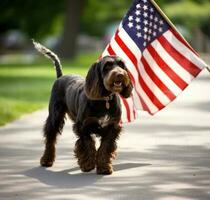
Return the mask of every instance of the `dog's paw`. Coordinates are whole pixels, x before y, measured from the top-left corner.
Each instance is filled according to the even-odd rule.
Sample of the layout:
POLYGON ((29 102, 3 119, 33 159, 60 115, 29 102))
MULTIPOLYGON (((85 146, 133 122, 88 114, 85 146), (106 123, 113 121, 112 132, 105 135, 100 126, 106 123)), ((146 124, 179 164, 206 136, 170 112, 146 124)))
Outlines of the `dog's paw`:
POLYGON ((47 158, 44 156, 40 159, 40 165, 44 167, 51 167, 53 164, 54 160, 47 158))
POLYGON ((94 160, 90 160, 82 163, 79 163, 81 171, 84 172, 89 172, 95 168, 95 161, 94 160))
POLYGON ((103 166, 99 166, 101 167, 97 166, 97 174, 104 175, 109 175, 113 173, 113 169, 111 165, 107 165, 103 166))

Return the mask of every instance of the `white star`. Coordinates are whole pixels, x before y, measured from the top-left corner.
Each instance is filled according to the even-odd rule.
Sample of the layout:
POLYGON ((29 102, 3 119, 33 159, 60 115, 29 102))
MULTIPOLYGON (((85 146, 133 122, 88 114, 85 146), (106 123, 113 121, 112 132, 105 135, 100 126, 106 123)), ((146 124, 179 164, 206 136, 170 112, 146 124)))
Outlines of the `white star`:
POLYGON ((153 32, 153 36, 157 36, 157 33, 155 32, 153 32))
POLYGON ((141 28, 140 24, 139 26, 138 24, 136 27, 137 30, 140 30, 141 28))
POLYGON ((145 33, 144 37, 145 41, 147 39, 147 35, 145 33))
POLYGON ((159 22, 162 26, 164 24, 163 20, 160 20, 159 22))
POLYGON ((148 32, 150 35, 152 32, 152 30, 150 28, 148 32))
POLYGON ((128 20, 129 18, 129 21, 132 21, 133 20, 133 16, 129 16, 128 20))
POLYGON ((145 42, 142 44, 145 46, 148 44, 145 42))
POLYGON ((151 21, 149 25, 151 28, 153 25, 153 23, 151 21))
POLYGON ((157 25, 155 23, 154 27, 155 31, 157 29, 157 25))
POLYGON ((159 29, 159 32, 162 32, 163 30, 161 26, 159 29))
POLYGON ((147 0, 143 0, 144 3, 147 3, 147 0))
POLYGON ((131 22, 128 23, 129 28, 132 28, 133 27, 133 23, 131 22))
POLYGON ((146 18, 148 17, 148 13, 144 12, 143 16, 146 18))
POLYGON ((140 15, 142 13, 138 10, 136 10, 135 14, 138 15, 140 15))
POLYGON ((135 20, 137 23, 141 21, 139 17, 138 16, 135 20))
POLYGON ((137 9, 141 7, 140 3, 139 5, 138 3, 136 6, 137 9))
POLYGON ((151 36, 148 36, 147 40, 150 41, 151 41, 151 36))
POLYGON ((154 12, 154 9, 152 8, 150 8, 150 12, 154 12))
POLYGON ((142 34, 140 32, 136 32, 138 33, 136 34, 138 38, 142 37, 142 34))
POLYGON ((144 29, 145 34, 146 33, 148 32, 148 28, 146 26, 144 29))
POLYGON ((148 24, 148 20, 144 20, 143 24, 144 23, 146 26, 148 24))
POLYGON ((154 18, 153 15, 150 15, 150 19, 152 20, 154 18))
POLYGON ((144 10, 148 10, 148 6, 146 5, 144 5, 143 8, 144 10))
POLYGON ((158 21, 158 17, 155 17, 154 21, 155 20, 156 23, 158 21))

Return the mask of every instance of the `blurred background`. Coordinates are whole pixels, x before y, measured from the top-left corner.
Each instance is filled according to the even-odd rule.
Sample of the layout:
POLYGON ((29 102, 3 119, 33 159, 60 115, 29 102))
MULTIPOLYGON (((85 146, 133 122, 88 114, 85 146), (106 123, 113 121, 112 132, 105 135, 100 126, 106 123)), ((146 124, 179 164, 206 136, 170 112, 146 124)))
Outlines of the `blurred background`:
MULTIPOLYGON (((100 55, 113 34, 122 18, 126 13, 133 0, 122 0, 118 1, 108 0, 105 1, 95 0, 15 0, 0 0, 0 11, 1 15, 0 20, 0 126, 19 117, 23 114, 45 107, 48 101, 50 93, 50 89, 55 78, 55 73, 51 63, 39 55, 33 48, 31 40, 32 38, 42 43, 56 52, 62 60, 64 68, 64 73, 75 73, 85 75, 89 67, 100 55)), ((157 0, 157 2, 183 35, 196 50, 202 53, 205 58, 210 51, 210 0, 157 0)))

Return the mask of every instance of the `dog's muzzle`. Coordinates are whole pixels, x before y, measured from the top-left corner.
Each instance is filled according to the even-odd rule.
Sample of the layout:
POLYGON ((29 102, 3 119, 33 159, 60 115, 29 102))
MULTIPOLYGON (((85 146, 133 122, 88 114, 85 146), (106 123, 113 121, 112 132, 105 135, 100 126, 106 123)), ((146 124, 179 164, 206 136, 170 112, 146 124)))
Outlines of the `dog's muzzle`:
POLYGON ((122 88, 127 87, 130 82, 130 80, 127 71, 126 71, 119 67, 116 67, 108 73, 104 79, 104 85, 107 90, 115 93, 119 93, 124 89, 122 88))

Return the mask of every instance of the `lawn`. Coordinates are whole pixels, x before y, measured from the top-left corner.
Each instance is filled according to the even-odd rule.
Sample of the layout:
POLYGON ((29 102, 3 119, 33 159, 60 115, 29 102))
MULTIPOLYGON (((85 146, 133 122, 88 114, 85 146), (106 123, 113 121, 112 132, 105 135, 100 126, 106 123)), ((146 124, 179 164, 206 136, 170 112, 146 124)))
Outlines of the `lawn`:
MULTIPOLYGON (((18 118, 24 114, 32 112, 47 106, 50 94, 51 88, 56 76, 55 71, 52 64, 49 60, 45 59, 38 59, 37 61, 31 64, 23 64, 20 62, 11 63, 7 64, 0 64, 0 126, 5 124, 13 120, 18 118)), ((63 62, 63 70, 64 74, 79 74, 85 76, 86 73, 91 64, 98 58, 98 54, 87 54, 78 56, 74 61, 68 62, 63 62)))

